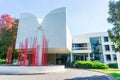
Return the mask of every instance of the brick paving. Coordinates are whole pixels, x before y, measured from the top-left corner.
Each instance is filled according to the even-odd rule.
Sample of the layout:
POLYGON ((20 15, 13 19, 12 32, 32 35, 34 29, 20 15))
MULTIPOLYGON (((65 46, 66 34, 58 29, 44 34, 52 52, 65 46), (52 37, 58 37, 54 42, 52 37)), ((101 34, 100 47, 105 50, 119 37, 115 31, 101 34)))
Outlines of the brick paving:
POLYGON ((0 80, 114 80, 114 79, 107 75, 102 73, 92 71, 88 70, 78 69, 66 69, 66 71, 54 73, 40 74, 36 74, 22 75, 9 75, 1 74, 0 76, 0 80))

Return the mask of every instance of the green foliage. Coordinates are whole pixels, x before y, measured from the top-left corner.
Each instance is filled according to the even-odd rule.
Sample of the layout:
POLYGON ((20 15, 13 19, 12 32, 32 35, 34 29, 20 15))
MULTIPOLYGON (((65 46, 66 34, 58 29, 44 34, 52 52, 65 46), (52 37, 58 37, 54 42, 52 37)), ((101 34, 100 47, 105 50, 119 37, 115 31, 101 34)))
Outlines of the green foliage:
POLYGON ((120 73, 110 73, 110 75, 112 75, 116 80, 120 80, 120 73))
POLYGON ((13 41, 13 35, 11 31, 12 30, 7 30, 6 28, 2 28, 1 30, 2 34, 1 32, 0 46, 0 58, 5 59, 6 57, 7 50, 10 46, 13 41))
POLYGON ((103 69, 105 70, 101 69, 93 69, 93 70, 101 72, 112 75, 116 80, 120 80, 120 71, 117 69, 103 69))
MULTIPOLYGON (((9 29, 8 29, 5 27, 0 29, 0 59, 5 59, 6 58, 6 54, 9 47, 12 45, 15 47, 16 38, 18 25, 18 21, 17 18, 13 24, 13 27, 9 29)), ((15 52, 14 49, 13 51, 15 52)))
POLYGON ((113 28, 108 30, 108 34, 110 39, 111 39, 112 42, 116 44, 116 46, 113 46, 113 48, 115 51, 116 52, 120 52, 120 0, 116 2, 114 1, 110 1, 109 6, 109 13, 108 11, 109 15, 108 19, 107 19, 109 23, 113 24, 115 26, 113 28))
POLYGON ((111 68, 118 68, 118 64, 116 63, 110 63, 107 65, 111 68))
POLYGON ((0 59, 0 64, 2 64, 6 62, 6 60, 4 59, 0 59))
POLYGON ((115 52, 120 52, 120 33, 119 35, 120 31, 120 26, 115 26, 117 27, 114 27, 110 30, 108 30, 108 34, 112 42, 116 44, 116 47, 114 44, 112 47, 115 52))
POLYGON ((117 1, 110 1, 109 4, 109 10, 108 14, 110 15, 108 19, 107 19, 109 23, 111 23, 115 26, 116 26, 120 25, 120 0, 119 1, 115 2, 117 1))
POLYGON ((109 67, 105 64, 99 62, 91 61, 76 61, 73 63, 74 67, 78 68, 82 68, 93 69, 108 69, 109 67))
POLYGON ((14 50, 12 57, 13 55, 12 59, 13 57, 13 60, 17 60, 18 58, 18 51, 16 50, 14 50))

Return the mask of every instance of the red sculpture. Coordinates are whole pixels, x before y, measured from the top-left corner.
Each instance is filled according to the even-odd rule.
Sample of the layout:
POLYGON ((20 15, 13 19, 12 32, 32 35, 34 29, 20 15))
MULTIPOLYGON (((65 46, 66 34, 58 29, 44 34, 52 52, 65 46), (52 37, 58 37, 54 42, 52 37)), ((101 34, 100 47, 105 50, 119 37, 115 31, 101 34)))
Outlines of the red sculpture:
POLYGON ((11 64, 12 62, 12 57, 13 49, 13 45, 11 45, 8 49, 6 57, 6 64, 11 64))

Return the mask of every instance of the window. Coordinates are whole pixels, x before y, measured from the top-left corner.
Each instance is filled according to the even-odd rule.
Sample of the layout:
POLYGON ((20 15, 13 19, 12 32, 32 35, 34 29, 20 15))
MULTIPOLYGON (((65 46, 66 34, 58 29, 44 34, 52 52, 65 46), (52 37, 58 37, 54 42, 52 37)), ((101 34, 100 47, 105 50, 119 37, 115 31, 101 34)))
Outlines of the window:
POLYGON ((105 51, 110 51, 110 49, 109 45, 105 45, 105 51))
POLYGON ((111 61, 111 55, 109 53, 107 56, 106 54, 106 59, 107 61, 111 61))
POLYGON ((116 61, 117 59, 117 58, 116 54, 113 54, 113 60, 116 61))
POLYGON ((104 37, 104 42, 108 42, 108 37, 104 37))
POLYGON ((111 45, 112 49, 113 52, 115 49, 115 45, 111 45))
POLYGON ((101 38, 99 37, 91 37, 90 40, 92 52, 96 50, 99 50, 99 52, 103 52, 102 51, 101 38))
POLYGON ((73 44, 72 45, 72 49, 75 50, 88 50, 88 46, 87 43, 75 43, 73 44))

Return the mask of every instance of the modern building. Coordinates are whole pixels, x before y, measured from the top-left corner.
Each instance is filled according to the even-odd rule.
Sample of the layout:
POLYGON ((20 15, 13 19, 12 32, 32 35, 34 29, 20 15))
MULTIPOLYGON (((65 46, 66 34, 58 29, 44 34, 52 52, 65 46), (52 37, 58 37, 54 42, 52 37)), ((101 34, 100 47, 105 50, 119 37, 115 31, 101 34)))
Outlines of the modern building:
MULTIPOLYGON (((37 62, 38 60, 38 65, 41 65, 42 63, 42 53, 43 55, 42 48, 43 43, 42 41, 42 37, 45 36, 47 41, 47 54, 48 52, 47 59, 47 63, 48 65, 59 64, 64 64, 68 62, 69 58, 68 56, 72 49, 72 38, 70 34, 69 30, 66 24, 66 10, 63 6, 63 8, 59 8, 52 11, 48 13, 46 17, 43 20, 41 24, 39 24, 38 19, 33 15, 29 13, 25 13, 21 14, 19 23, 17 36, 16 43, 16 49, 21 49, 20 45, 21 45, 22 42, 24 45, 27 38, 28 47, 28 51, 27 56, 31 55, 32 56, 31 50, 32 50, 33 46, 30 46, 33 44, 34 38, 36 39, 37 43, 40 47, 40 49, 38 51, 38 57, 37 62)), ((32 58, 32 57, 31 57, 29 61, 27 62, 31 62, 32 58)))
POLYGON ((44 42, 43 38, 44 36, 46 41, 45 43, 48 45, 46 45, 47 51, 47 65, 60 65, 64 64, 66 65, 71 62, 69 61, 80 60, 94 60, 102 62, 107 64, 116 62, 116 55, 112 48, 113 43, 109 40, 107 32, 95 33, 85 34, 77 35, 72 37, 66 24, 66 10, 63 6, 62 8, 59 8, 52 11, 47 14, 40 24, 39 23, 37 18, 33 15, 29 13, 24 13, 20 15, 17 37, 16 42, 16 49, 20 50, 21 48, 21 43, 26 44, 26 39, 27 41, 27 45, 28 51, 26 60, 28 58, 29 58, 28 60, 29 64, 26 65, 32 65, 31 60, 33 60, 32 53, 33 55, 32 50, 35 47, 31 46, 34 44, 37 44, 39 47, 37 57, 36 56, 37 65, 42 65, 43 60, 43 56, 42 58, 44 52, 43 50, 43 46, 44 42), (35 43, 35 41, 36 39, 36 43, 35 43))
POLYGON ((113 44, 110 40, 108 36, 108 33, 106 32, 99 32, 95 33, 83 34, 74 36, 73 39, 72 48, 73 60, 79 60, 77 59, 82 60, 93 60, 105 63, 105 64, 112 63, 116 63, 117 57, 116 59, 116 54, 113 50, 112 45, 113 47, 113 44))

